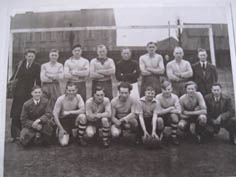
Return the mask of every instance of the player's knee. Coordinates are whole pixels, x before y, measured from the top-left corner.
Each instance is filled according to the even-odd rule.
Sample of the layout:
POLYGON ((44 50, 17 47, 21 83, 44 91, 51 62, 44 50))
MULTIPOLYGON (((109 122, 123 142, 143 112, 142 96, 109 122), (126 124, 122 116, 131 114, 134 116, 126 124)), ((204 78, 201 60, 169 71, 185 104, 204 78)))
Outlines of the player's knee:
POLYGON ((119 137, 121 133, 121 130, 114 125, 112 125, 111 128, 111 133, 112 137, 119 137))
POLYGON ((79 122, 79 123, 84 124, 88 123, 87 122, 87 120, 85 114, 81 114, 78 116, 79 122))
POLYGON ((199 115, 198 119, 199 123, 199 125, 204 126, 205 126, 207 122, 207 119, 206 115, 199 115))
POLYGON ((164 122, 162 118, 160 117, 158 117, 156 121, 157 125, 157 129, 160 130, 162 130, 164 127, 164 122))
POLYGON ((171 114, 171 119, 172 123, 177 124, 179 121, 178 115, 176 114, 171 114))
POLYGON ((103 118, 101 119, 103 127, 109 127, 110 125, 108 118, 103 118))
POLYGON ((86 135, 90 138, 91 138, 95 135, 96 131, 93 127, 89 126, 86 128, 86 135))
MULTIPOLYGON (((133 128, 137 128, 138 127, 138 123, 137 119, 131 119, 133 120, 129 122, 130 126, 133 128)), ((127 126, 128 126, 128 125, 127 124, 127 126)))
POLYGON ((178 124, 178 128, 183 131, 184 130, 186 129, 186 123, 184 121, 180 121, 178 124))

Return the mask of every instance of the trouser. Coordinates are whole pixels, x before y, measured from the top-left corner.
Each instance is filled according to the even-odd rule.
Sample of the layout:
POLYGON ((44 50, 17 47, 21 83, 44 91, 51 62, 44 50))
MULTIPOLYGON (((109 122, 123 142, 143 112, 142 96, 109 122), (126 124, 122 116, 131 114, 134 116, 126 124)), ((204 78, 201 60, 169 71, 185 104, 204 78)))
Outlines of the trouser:
POLYGON ((224 128, 228 131, 230 135, 236 135, 236 119, 235 117, 231 117, 226 120, 222 121, 219 125, 213 124, 215 123, 211 120, 215 120, 211 118, 208 118, 208 120, 206 128, 206 134, 204 134, 208 137, 213 137, 215 133, 216 135, 218 132, 219 134, 220 128, 224 128))
POLYGON ((15 138, 20 136, 21 126, 22 128, 20 118, 14 117, 13 116, 11 123, 11 134, 12 138, 15 138))

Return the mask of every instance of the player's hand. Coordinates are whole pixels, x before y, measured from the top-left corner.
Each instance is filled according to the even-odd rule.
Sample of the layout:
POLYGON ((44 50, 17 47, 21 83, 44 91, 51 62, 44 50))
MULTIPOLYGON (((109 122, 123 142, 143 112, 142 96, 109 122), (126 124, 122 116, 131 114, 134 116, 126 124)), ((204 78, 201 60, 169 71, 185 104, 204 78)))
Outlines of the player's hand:
POLYGON ((121 118, 120 121, 122 123, 128 123, 128 122, 125 118, 121 118))
POLYGON ((42 128, 42 125, 40 124, 39 123, 36 127, 36 128, 39 132, 42 128))
POLYGON ((175 110, 175 107, 172 106, 168 108, 169 113, 170 112, 175 110))
POLYGON ((67 133, 63 128, 59 130, 59 137, 61 137, 65 134, 67 134, 67 133))
POLYGON ((142 137, 146 138, 150 136, 150 135, 146 130, 144 133, 144 136, 142 137))
POLYGON ((73 70, 72 69, 71 74, 77 76, 78 74, 78 72, 73 70))
POLYGON ((159 139, 159 137, 154 131, 152 134, 153 139, 154 138, 159 139))
POLYGON ((215 121, 214 119, 214 124, 219 125, 221 122, 221 116, 219 116, 215 121))
POLYGON ((119 120, 114 120, 114 125, 115 123, 116 127, 121 127, 119 126, 123 123, 119 120))
POLYGON ((70 111, 64 111, 63 114, 64 117, 70 115, 71 114, 70 111))
POLYGON ((38 124, 39 126, 40 119, 37 119, 33 122, 32 127, 32 128, 37 129, 38 124))

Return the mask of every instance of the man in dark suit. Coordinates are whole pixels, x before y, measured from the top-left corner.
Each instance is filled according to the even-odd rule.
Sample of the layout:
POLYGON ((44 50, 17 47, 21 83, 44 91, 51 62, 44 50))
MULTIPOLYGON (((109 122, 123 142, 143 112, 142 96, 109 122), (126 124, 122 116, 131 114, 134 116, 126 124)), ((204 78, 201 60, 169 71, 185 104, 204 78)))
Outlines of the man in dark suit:
POLYGON ((231 98, 226 96, 227 95, 222 94, 222 87, 220 84, 216 83, 212 85, 212 93, 207 95, 205 98, 208 114, 207 113, 208 118, 207 127, 207 135, 211 137, 219 132, 221 127, 226 129, 229 133, 230 142, 235 145, 236 145, 236 123, 235 112, 232 105, 231 100, 231 98))
POLYGON ((217 76, 216 67, 213 65, 207 62, 207 53, 205 49, 198 49, 198 54, 199 62, 196 63, 192 65, 193 73, 193 80, 197 83, 198 87, 198 89, 203 95, 204 96, 210 93, 211 93, 211 87, 213 83, 217 82, 218 77, 217 76))
POLYGON ((34 85, 41 85, 40 76, 40 66, 39 64, 35 62, 36 55, 36 51, 34 49, 30 49, 25 52, 25 60, 22 60, 18 66, 19 68, 18 72, 14 72, 13 79, 15 76, 17 80, 18 78, 18 81, 16 85, 15 93, 13 93, 13 100, 11 109, 10 114, 11 119, 12 117, 11 130, 11 134, 12 138, 11 141, 15 141, 19 136, 21 129, 21 124, 20 117, 22 109, 23 104, 28 100, 31 98, 31 90, 34 85))
POLYGON ((33 97, 24 103, 22 110, 21 117, 20 116, 23 130, 22 128, 20 135, 20 141, 23 146, 26 146, 32 143, 40 144, 44 142, 48 143, 53 132, 53 129, 51 119, 51 113, 48 105, 48 101, 46 98, 42 97, 42 91, 40 87, 38 86, 34 86, 31 93, 33 97))

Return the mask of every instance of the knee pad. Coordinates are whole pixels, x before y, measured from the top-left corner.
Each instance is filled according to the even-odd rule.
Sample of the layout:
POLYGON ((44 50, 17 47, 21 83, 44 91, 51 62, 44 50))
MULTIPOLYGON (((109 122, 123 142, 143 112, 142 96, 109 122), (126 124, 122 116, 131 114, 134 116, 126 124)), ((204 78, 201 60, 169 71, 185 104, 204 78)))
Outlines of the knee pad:
POLYGON ((207 117, 204 115, 200 115, 198 119, 199 125, 203 126, 206 125, 207 121, 207 117))
POLYGON ((116 127, 116 126, 113 125, 111 128, 111 133, 112 137, 119 137, 119 136, 121 133, 121 129, 116 127))
POLYGON ((95 135, 96 131, 97 130, 93 127, 90 126, 86 128, 86 133, 89 138, 91 138, 95 135))
POLYGON ((108 122, 108 118, 103 118, 101 119, 103 127, 109 127, 110 125, 109 120, 108 122))
POLYGON ((164 120, 161 118, 157 118, 157 128, 158 130, 162 130, 164 127, 164 120))
POLYGON ((178 124, 178 128, 181 130, 185 130, 186 128, 186 123, 185 123, 182 121, 181 120, 178 124))

